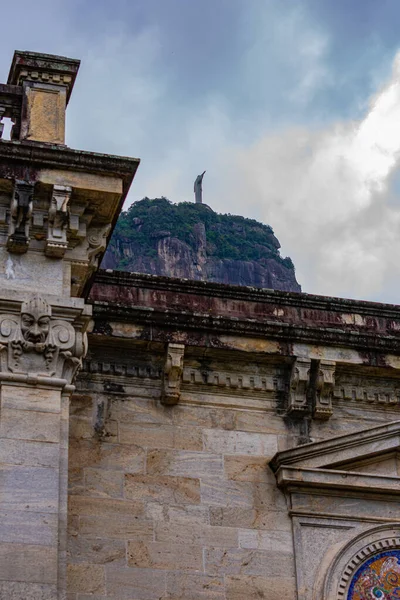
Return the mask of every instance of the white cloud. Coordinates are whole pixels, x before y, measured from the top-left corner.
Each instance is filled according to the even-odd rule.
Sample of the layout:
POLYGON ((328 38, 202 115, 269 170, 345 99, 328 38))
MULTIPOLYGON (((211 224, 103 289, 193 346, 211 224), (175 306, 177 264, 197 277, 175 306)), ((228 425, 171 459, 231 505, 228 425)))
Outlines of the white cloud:
POLYGON ((88 44, 85 39, 76 44, 74 53, 81 58, 81 66, 70 107, 68 109, 68 141, 73 147, 117 154, 130 154, 135 145, 141 147, 151 133, 156 110, 164 92, 163 76, 157 75, 156 68, 161 52, 157 28, 149 27, 134 35, 129 35, 120 31, 111 31, 103 35, 101 39, 88 44))
POLYGON ((391 185, 392 177, 399 165, 400 140, 400 52, 395 59, 391 79, 371 100, 368 112, 360 122, 347 122, 337 123, 323 130, 314 131, 304 128, 292 128, 273 135, 264 135, 253 146, 241 149, 229 162, 235 177, 228 193, 237 213, 246 202, 247 212, 272 224, 284 248, 294 260, 304 291, 323 294, 357 297, 380 298, 397 301, 400 294, 400 283, 393 287, 393 278, 400 279, 400 265, 396 259, 400 251, 400 209, 393 200, 391 185), (385 296, 385 288, 390 288, 390 297, 385 296))
POLYGON ((282 5, 268 0, 263 3, 249 3, 248 10, 251 16, 244 24, 244 34, 250 40, 242 58, 240 77, 241 84, 246 86, 265 99, 267 107, 271 98, 280 101, 281 105, 290 102, 293 106, 307 104, 318 90, 332 84, 325 61, 330 43, 329 35, 316 23, 311 21, 309 16, 300 3, 282 5))

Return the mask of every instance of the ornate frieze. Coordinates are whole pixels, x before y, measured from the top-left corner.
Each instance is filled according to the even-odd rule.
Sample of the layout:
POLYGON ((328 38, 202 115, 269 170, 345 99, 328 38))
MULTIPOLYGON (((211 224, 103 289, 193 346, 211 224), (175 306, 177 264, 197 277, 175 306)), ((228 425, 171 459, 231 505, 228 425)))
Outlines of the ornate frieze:
POLYGON ((168 343, 166 358, 164 369, 163 378, 163 383, 161 401, 163 404, 172 405, 177 404, 179 400, 183 369, 183 362, 185 346, 181 344, 168 343))
POLYGON ((70 96, 79 67, 80 61, 75 59, 32 52, 20 51, 15 51, 8 79, 8 84, 21 87, 25 84, 26 87, 35 83, 54 86, 55 88, 62 87, 66 88, 68 98, 70 96))
POLYGON ((84 360, 83 370, 95 374, 101 374, 111 376, 133 377, 143 379, 160 379, 162 375, 162 369, 151 365, 140 365, 134 364, 130 365, 111 362, 101 362, 94 360, 84 360))
MULTIPOLYGON (((395 407, 400 401, 400 389, 384 387, 384 380, 373 378, 365 379, 365 386, 354 385, 338 380, 336 363, 332 361, 314 361, 313 367, 315 374, 313 385, 310 379, 311 359, 298 358, 293 365, 288 379, 286 370, 271 365, 261 373, 255 369, 253 373, 238 366, 237 370, 226 371, 221 369, 204 369, 199 366, 184 366, 182 374, 182 384, 185 391, 199 388, 215 388, 230 394, 248 392, 259 394, 266 394, 270 397, 281 397, 285 392, 287 414, 301 416, 310 415, 319 420, 327 419, 332 415, 333 404, 341 401, 384 405, 395 407)), ((92 359, 84 361, 84 371, 107 376, 157 380, 163 377, 163 369, 156 363, 143 363, 143 356, 139 361, 101 360, 92 359)))
POLYGON ((2 373, 25 374, 59 378, 71 383, 82 363, 82 359, 86 351, 86 334, 76 330, 70 322, 58 319, 53 319, 51 306, 43 299, 37 296, 26 302, 22 302, 20 314, 0 314, 0 368, 2 373))
POLYGON ((392 380, 381 378, 352 378, 355 380, 347 380, 342 377, 340 379, 336 378, 336 385, 334 391, 334 400, 341 401, 382 405, 390 405, 395 406, 400 404, 400 387, 397 380, 392 380))
POLYGON ((235 372, 229 371, 196 369, 187 366, 183 370, 182 382, 187 385, 192 384, 214 386, 231 390, 246 390, 258 392, 267 392, 282 391, 284 387, 283 381, 279 378, 270 373, 263 375, 256 373, 246 373, 239 370, 235 372))
POLYGON ((50 84, 70 86, 72 81, 72 76, 69 74, 65 74, 57 72, 45 71, 37 71, 39 70, 29 71, 23 68, 19 73, 19 84, 23 81, 37 82, 41 82, 46 84, 50 84))
MULTIPOLYGON (((281 373, 276 376, 270 373, 264 375, 247 373, 240 371, 202 370, 201 368, 183 367, 182 372, 182 383, 188 390, 193 386, 199 386, 216 387, 222 390, 229 390, 230 393, 244 391, 260 393, 268 393, 283 392, 285 383, 281 373)), ((145 379, 159 379, 164 377, 164 370, 154 364, 125 364, 118 362, 112 362, 92 360, 85 360, 83 370, 91 373, 112 376, 145 379)))

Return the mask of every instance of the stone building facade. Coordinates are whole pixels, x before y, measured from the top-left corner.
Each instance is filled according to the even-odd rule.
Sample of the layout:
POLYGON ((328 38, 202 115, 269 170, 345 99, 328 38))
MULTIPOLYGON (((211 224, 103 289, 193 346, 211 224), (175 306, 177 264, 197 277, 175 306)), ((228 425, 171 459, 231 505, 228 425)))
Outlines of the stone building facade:
POLYGON ((396 306, 101 270, 97 269, 139 160, 70 150, 64 143, 65 110, 80 63, 62 57, 16 52, 7 84, 0 86, 0 111, 15 122, 10 140, 0 140, 0 598, 10 600, 367 600, 400 598, 400 457, 400 308, 396 306))

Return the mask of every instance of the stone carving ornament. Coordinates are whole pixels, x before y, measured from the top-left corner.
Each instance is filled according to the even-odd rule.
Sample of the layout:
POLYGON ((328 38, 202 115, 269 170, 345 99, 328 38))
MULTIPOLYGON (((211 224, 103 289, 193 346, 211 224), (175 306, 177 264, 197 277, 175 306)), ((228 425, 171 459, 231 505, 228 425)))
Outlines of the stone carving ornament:
POLYGON ((48 228, 45 252, 47 256, 51 256, 61 258, 64 256, 68 246, 67 233, 67 229, 69 221, 69 205, 72 189, 66 186, 60 186, 54 185, 48 215, 48 228))
POLYGON ((163 404, 172 405, 178 403, 180 396, 180 392, 183 369, 184 351, 186 346, 179 344, 169 343, 167 347, 166 359, 164 369, 163 386, 161 400, 163 404))
POLYGON ((93 269, 98 267, 98 257, 101 253, 105 251, 107 244, 107 238, 111 228, 111 224, 107 224, 100 227, 94 227, 90 228, 88 235, 88 256, 90 263, 90 265, 93 269))
POLYGON ((315 396, 313 414, 314 418, 324 420, 329 419, 333 412, 332 403, 335 381, 335 362, 321 360, 318 364, 318 368, 315 386, 315 396))
POLYGON ((33 183, 20 180, 16 180, 15 185, 14 192, 10 208, 9 233, 8 231, 7 247, 10 251, 18 253, 23 253, 27 251, 29 243, 29 236, 30 224, 32 212, 34 185, 33 183))
POLYGON ((307 358, 296 358, 292 368, 289 387, 289 396, 288 413, 294 415, 300 416, 304 414, 308 413, 307 396, 310 383, 310 378, 311 360, 307 358))
POLYGON ((334 391, 335 379, 335 362, 324 360, 312 360, 308 358, 297 357, 292 367, 289 385, 288 404, 287 413, 292 416, 300 417, 309 415, 311 405, 313 418, 325 420, 330 418, 333 412, 332 405, 332 399, 334 391))
POLYGON ((52 313, 50 305, 40 297, 35 297, 30 300, 22 303, 20 315, 8 314, 0 315, 0 364, 1 372, 7 372, 19 374, 26 373, 52 377, 56 376, 71 383, 77 371, 80 367, 86 350, 86 334, 76 331, 69 321, 52 319, 52 313))

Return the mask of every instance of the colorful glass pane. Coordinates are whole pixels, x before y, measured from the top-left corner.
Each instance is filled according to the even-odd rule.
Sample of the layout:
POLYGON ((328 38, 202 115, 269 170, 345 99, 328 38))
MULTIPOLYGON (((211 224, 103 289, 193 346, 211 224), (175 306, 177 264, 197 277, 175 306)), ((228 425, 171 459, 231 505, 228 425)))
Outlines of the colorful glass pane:
POLYGON ((380 553, 374 556, 367 561, 358 569, 353 578, 350 587, 347 600, 400 600, 400 549, 380 553))

